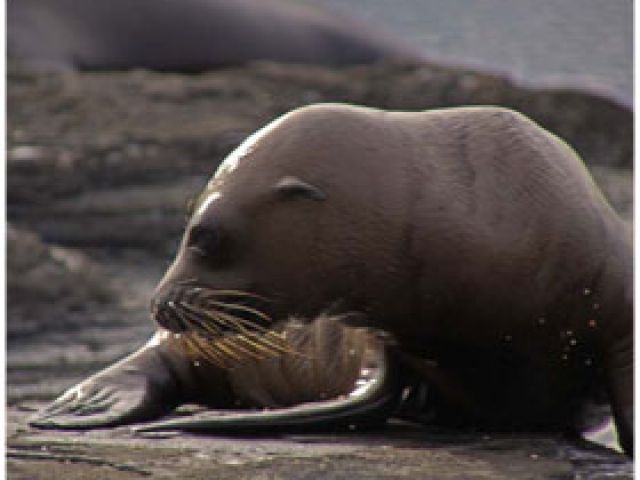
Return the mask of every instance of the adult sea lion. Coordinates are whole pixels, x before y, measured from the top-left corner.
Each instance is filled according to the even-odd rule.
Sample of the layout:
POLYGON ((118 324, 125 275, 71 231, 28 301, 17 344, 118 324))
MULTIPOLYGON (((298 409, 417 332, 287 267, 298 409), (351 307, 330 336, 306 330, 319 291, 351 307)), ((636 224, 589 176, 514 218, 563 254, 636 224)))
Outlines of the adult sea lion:
MULTIPOLYGON (((206 338, 209 344, 240 333, 239 324, 259 335, 265 318, 316 317, 327 309, 346 315, 349 324, 369 326, 392 334, 404 357, 411 358, 442 399, 441 409, 458 423, 505 430, 569 428, 593 386, 601 381, 607 386, 620 441, 625 451, 631 455, 633 440, 632 250, 630 229, 610 208, 572 148, 517 112, 495 107, 467 107, 418 112, 390 112, 344 105, 321 105, 303 108, 283 116, 250 137, 225 160, 196 203, 178 255, 155 292, 151 310, 161 327, 177 334, 206 338), (203 309, 203 297, 219 303, 203 309), (235 322, 221 321, 229 314, 239 319, 235 322)), ((198 427, 215 426, 219 416, 198 419, 198 427)))
POLYGON ((295 63, 336 65, 370 63, 386 58, 418 59, 418 55, 399 41, 381 34, 353 20, 329 13, 298 2, 286 0, 182 0, 178 2, 149 0, 113 0, 108 2, 63 0, 19 0, 7 4, 7 41, 9 58, 35 65, 96 70, 142 68, 167 71, 200 71, 221 66, 241 64, 253 60, 270 60, 295 63))

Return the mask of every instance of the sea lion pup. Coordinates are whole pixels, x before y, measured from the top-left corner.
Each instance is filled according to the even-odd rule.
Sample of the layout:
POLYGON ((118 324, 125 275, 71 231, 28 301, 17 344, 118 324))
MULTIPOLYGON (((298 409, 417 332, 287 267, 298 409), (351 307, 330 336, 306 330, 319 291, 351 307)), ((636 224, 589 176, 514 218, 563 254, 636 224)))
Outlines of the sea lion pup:
POLYGON ((416 359, 417 366, 459 423, 494 429, 564 429, 570 427, 594 383, 607 386, 621 445, 630 455, 633 443, 632 249, 630 228, 612 211, 572 148, 519 113, 496 107, 467 107, 418 112, 387 112, 368 108, 331 104, 307 107, 286 114, 253 135, 227 157, 197 201, 177 257, 156 290, 151 306, 155 319, 166 330, 203 336, 211 342, 238 331, 238 325, 220 320, 229 314, 249 320, 243 326, 260 334, 261 322, 295 315, 311 319, 330 307, 346 314, 349 323, 383 330, 394 337, 403 356, 416 359), (204 301, 194 288, 203 288, 217 304, 206 316, 192 313, 204 301))
POLYGON ((181 0, 177 2, 159 2, 155 0, 112 0, 108 2, 64 0, 21 0, 7 4, 7 45, 9 58, 37 66, 99 70, 114 70, 138 68, 166 71, 196 72, 228 65, 238 65, 254 60, 269 60, 294 63, 339 65, 371 63, 385 59, 421 60, 419 55, 401 42, 358 23, 354 20, 297 2, 285 0, 181 0))

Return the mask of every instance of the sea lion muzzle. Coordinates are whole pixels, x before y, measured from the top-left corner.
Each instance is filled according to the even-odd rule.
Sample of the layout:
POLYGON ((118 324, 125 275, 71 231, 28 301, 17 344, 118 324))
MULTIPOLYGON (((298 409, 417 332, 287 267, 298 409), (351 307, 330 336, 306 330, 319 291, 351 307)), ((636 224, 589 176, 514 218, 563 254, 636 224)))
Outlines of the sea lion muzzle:
POLYGON ((152 317, 158 325, 174 334, 179 340, 182 348, 194 359, 208 361, 224 368, 236 363, 251 359, 256 360, 287 353, 296 353, 288 345, 285 338, 271 328, 274 322, 271 317, 262 310, 266 300, 259 296, 238 290, 215 290, 192 281, 177 283, 154 297, 151 306, 152 317))

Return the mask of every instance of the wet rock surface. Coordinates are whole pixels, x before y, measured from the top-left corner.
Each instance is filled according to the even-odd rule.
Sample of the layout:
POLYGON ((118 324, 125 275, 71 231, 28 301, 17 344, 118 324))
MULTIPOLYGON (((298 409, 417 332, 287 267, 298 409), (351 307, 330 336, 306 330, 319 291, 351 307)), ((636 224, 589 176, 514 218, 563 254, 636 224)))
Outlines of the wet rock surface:
POLYGON ((35 73, 11 65, 8 78, 8 407, 9 474, 11 478, 265 478, 287 479, 310 478, 454 478, 632 478, 632 464, 616 452, 556 436, 516 436, 420 430, 406 424, 395 424, 385 431, 245 439, 182 435, 165 438, 135 436, 126 428, 88 432, 46 432, 29 429, 25 421, 32 411, 73 384, 140 346, 153 330, 147 304, 150 293, 172 257, 185 222, 186 205, 204 184, 222 158, 250 133, 274 117, 297 106, 320 101, 342 101, 386 108, 415 110, 463 104, 497 104, 518 108, 577 147, 613 206, 629 221, 632 217, 632 112, 614 102, 574 91, 537 91, 521 88, 499 77, 429 65, 380 65, 334 69, 259 63, 195 76, 135 72, 122 73, 35 73))

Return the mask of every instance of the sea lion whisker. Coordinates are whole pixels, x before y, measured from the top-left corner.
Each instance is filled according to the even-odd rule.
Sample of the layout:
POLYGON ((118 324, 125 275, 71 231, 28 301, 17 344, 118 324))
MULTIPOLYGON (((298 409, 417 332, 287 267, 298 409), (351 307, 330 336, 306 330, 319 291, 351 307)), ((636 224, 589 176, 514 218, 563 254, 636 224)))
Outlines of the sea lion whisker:
POLYGON ((289 346, 287 341, 283 337, 272 331, 251 323, 241 318, 235 317, 227 313, 215 311, 217 312, 205 312, 206 314, 215 316, 226 324, 231 324, 237 329, 238 333, 246 337, 256 349, 258 348, 270 356, 284 353, 297 354, 297 352, 289 346), (242 324, 248 324, 257 331, 249 330, 242 324), (273 340, 268 340, 269 336, 273 340))
POLYGON ((196 331, 202 334, 209 340, 215 340, 223 337, 228 334, 228 331, 226 332, 217 324, 210 322, 205 319, 198 317, 198 322, 196 326, 196 331))
POLYGON ((199 352, 200 352, 211 359, 217 362, 220 358, 224 359, 230 357, 239 362, 242 358, 238 356, 234 349, 225 343, 227 339, 219 337, 215 339, 211 339, 203 336, 196 332, 190 335, 191 339, 198 348, 199 352))
MULTIPOLYGON (((277 333, 249 320, 215 308, 211 311, 197 307, 183 300, 169 303, 169 306, 184 323, 195 331, 193 335, 188 335, 187 342, 195 356, 206 359, 224 368, 229 368, 223 360, 230 357, 236 361, 240 361, 249 354, 254 358, 262 359, 283 354, 289 354, 300 355, 300 353, 290 347, 285 339, 277 333), (239 345, 238 340, 254 349, 260 356, 253 355, 239 345), (237 335, 234 340, 229 341, 225 336, 229 335, 229 331, 237 335)), ((208 306, 246 311, 271 322, 270 317, 257 310, 247 306, 218 301, 213 299, 214 295, 207 295, 208 306)))
POLYGON ((198 341, 200 342, 199 345, 200 350, 204 353, 208 361, 213 363, 218 366, 224 369, 228 369, 229 367, 227 360, 227 355, 219 349, 215 343, 205 342, 201 337, 198 341))
POLYGON ((262 342, 261 339, 253 340, 247 336, 243 336, 244 342, 265 355, 264 358, 270 358, 281 355, 282 353, 286 353, 279 350, 270 345, 266 342, 262 342))
MULTIPOLYGON (((185 323, 184 327, 188 327, 189 322, 185 319, 183 317, 180 313, 174 301, 169 301, 165 304, 169 309, 185 323)), ((171 317, 168 311, 162 308, 156 315, 156 320, 162 324, 164 324, 163 322, 171 321, 171 317)))
POLYGON ((195 307, 185 303, 181 303, 180 305, 185 312, 193 320, 193 324, 196 329, 200 329, 212 334, 215 337, 220 337, 225 334, 224 330, 218 326, 220 322, 213 318, 205 311, 195 309, 195 307), (212 319, 215 323, 209 322, 202 318, 203 314, 212 319))
MULTIPOLYGON (((222 355, 227 357, 230 356, 237 360, 241 360, 236 356, 239 354, 246 357, 247 355, 257 359, 265 358, 263 357, 265 356, 259 355, 240 346, 232 339, 223 338, 224 333, 221 331, 214 325, 208 322, 198 322, 198 327, 204 329, 207 333, 211 333, 215 338, 206 338, 207 344, 205 349, 202 343, 198 343, 202 350, 207 350, 207 352, 217 349, 217 350, 221 350, 222 355)), ((189 309, 190 305, 180 305, 189 309)), ((272 355, 276 352, 268 352, 269 354, 272 355)), ((241 327, 241 330, 245 331, 247 330, 241 327)))
POLYGON ((221 354, 215 346, 215 345, 198 335, 191 335, 189 339, 200 355, 205 359, 209 361, 222 368, 228 368, 224 360, 225 356, 221 354))
POLYGON ((198 280, 196 277, 190 277, 190 278, 178 280, 175 281, 176 285, 185 285, 196 284, 198 280))
POLYGON ((183 347, 186 354, 190 359, 201 358, 204 356, 197 346, 192 338, 185 337, 181 339, 180 343, 182 348, 183 347))
POLYGON ((199 334, 209 341, 216 341, 221 338, 225 337, 225 333, 221 331, 218 327, 207 322, 204 322, 198 325, 199 329, 197 330, 198 334, 199 334))
POLYGON ((184 346, 188 355, 189 355, 193 358, 206 360, 224 368, 225 366, 221 361, 221 360, 211 348, 211 343, 209 342, 203 337, 196 332, 189 332, 180 338, 184 346))
POLYGON ((181 308, 176 308, 175 311, 180 317, 186 323, 187 327, 191 327, 191 329, 197 331, 195 332, 204 330, 208 334, 215 338, 216 337, 220 337, 224 334, 222 330, 211 324, 209 322, 203 321, 195 315, 190 315, 188 312, 181 308))
POLYGON ((192 327, 196 326, 196 324, 190 317, 186 316, 184 312, 180 309, 176 308, 174 304, 173 309, 174 313, 182 320, 184 321, 187 327, 192 327))
POLYGON ((244 337, 246 339, 245 343, 252 346, 254 348, 263 352, 270 357, 279 355, 283 353, 295 353, 295 351, 285 344, 286 345, 278 345, 277 343, 267 340, 268 332, 258 334, 258 333, 248 330, 241 326, 240 326, 240 337, 244 337))
POLYGON ((260 359, 262 358, 255 353, 255 352, 249 349, 242 345, 241 338, 242 336, 238 335, 234 335, 236 336, 226 338, 221 340, 220 342, 229 348, 234 350, 245 359, 249 358, 253 360, 260 359))
POLYGON ((181 342, 184 346, 188 354, 192 357, 202 357, 204 354, 200 350, 199 345, 193 335, 189 334, 181 337, 181 342))
POLYGON ((212 289, 213 295, 222 296, 238 296, 254 298, 262 300, 269 302, 272 301, 266 297, 262 295, 251 292, 241 290, 233 289, 212 289))
MULTIPOLYGON (((238 332, 247 338, 247 339, 255 348, 259 348, 270 356, 278 355, 283 353, 292 354, 300 354, 294 349, 292 349, 286 340, 275 332, 266 329, 262 329, 258 332, 252 331, 245 328, 240 324, 237 324, 238 332)), ((235 321, 237 320, 227 314, 223 314, 231 321, 235 321)))
POLYGON ((244 335, 250 331, 246 326, 250 327, 260 333, 266 334, 269 330, 257 324, 245 319, 224 312, 216 311, 209 311, 202 309, 197 309, 193 306, 188 304, 181 304, 181 307, 189 311, 193 315, 198 317, 199 326, 207 330, 216 324, 216 336, 222 336, 226 333, 217 326, 223 326, 230 330, 244 335), (203 316, 213 321, 208 323, 202 319, 203 316))
POLYGON ((267 358, 253 350, 244 345, 247 342, 244 342, 245 337, 241 335, 238 335, 231 338, 221 340, 222 342, 226 342, 231 345, 242 354, 255 360, 261 360, 267 358))
POLYGON ((287 341, 283 338, 274 332, 270 331, 265 334, 260 336, 253 332, 248 332, 245 334, 249 337, 253 337, 255 342, 263 347, 271 350, 275 350, 275 352, 282 354, 286 353, 289 354, 299 355, 300 353, 294 349, 290 347, 287 341), (274 339, 275 341, 270 340, 265 337, 275 337, 274 339))
POLYGON ((196 360, 199 359, 204 359, 209 361, 209 353, 201 348, 198 342, 193 338, 189 337, 184 339, 184 343, 186 347, 186 352, 190 359, 196 360))
POLYGON ((214 296, 238 296, 255 298, 266 301, 270 301, 265 297, 258 294, 246 291, 234 289, 222 289, 222 290, 213 288, 203 283, 199 283, 194 279, 187 279, 189 280, 177 281, 176 284, 181 285, 185 285, 185 289, 196 290, 203 295, 214 296))
MULTIPOLYGON (((279 334, 245 318, 237 316, 232 313, 221 311, 220 308, 248 312, 264 320, 272 322, 272 318, 256 309, 243 305, 224 302, 216 299, 216 293, 221 295, 231 292, 240 296, 246 292, 230 290, 224 291, 208 291, 200 296, 208 302, 207 307, 214 307, 210 310, 194 305, 182 299, 169 303, 169 307, 173 310, 186 325, 194 330, 194 334, 188 335, 187 344, 195 356, 202 358, 224 368, 229 368, 225 360, 230 358, 238 362, 247 357, 262 359, 283 354, 302 355, 290 346, 287 341, 279 334), (225 338, 230 332, 236 334, 233 339, 225 338), (247 350, 248 346, 256 352, 247 350)), ((188 293, 195 293, 190 288, 188 293)))
POLYGON ((261 360, 271 357, 270 353, 264 354, 260 354, 261 350, 259 345, 252 341, 244 335, 237 335, 236 340, 239 344, 246 345, 243 347, 252 352, 252 354, 257 360, 261 360))
POLYGON ((249 292, 238 290, 228 290, 230 289, 222 290, 212 289, 203 285, 201 286, 197 286, 194 288, 201 288, 203 291, 199 292, 202 296, 211 297, 244 297, 251 298, 271 303, 272 301, 266 297, 261 295, 249 292))
POLYGON ((238 338, 240 340, 245 344, 249 346, 259 352, 263 352, 266 356, 262 358, 267 358, 279 355, 281 352, 271 346, 267 343, 263 342, 262 341, 261 337, 255 336, 257 340, 252 339, 250 335, 239 335, 238 338))
POLYGON ((239 333, 253 332, 266 333, 270 331, 269 329, 261 325, 246 319, 227 312, 223 312, 215 309, 211 314, 217 317, 218 321, 219 321, 226 325, 235 327, 239 333))
POLYGON ((244 358, 240 355, 232 348, 225 344, 225 339, 221 339, 216 341, 211 344, 211 348, 217 352, 226 361, 230 360, 233 362, 230 366, 228 363, 225 363, 225 368, 231 368, 232 366, 242 362, 244 358))
POLYGON ((237 361, 241 361, 242 357, 238 355, 234 348, 233 349, 231 345, 227 344, 227 338, 223 338, 214 342, 215 347, 216 347, 226 354, 227 356, 232 358, 237 361))
POLYGON ((237 310, 245 312, 250 313, 272 324, 272 318, 268 315, 254 308, 244 305, 224 302, 213 300, 209 300, 208 306, 218 307, 227 309, 232 310, 237 310))

